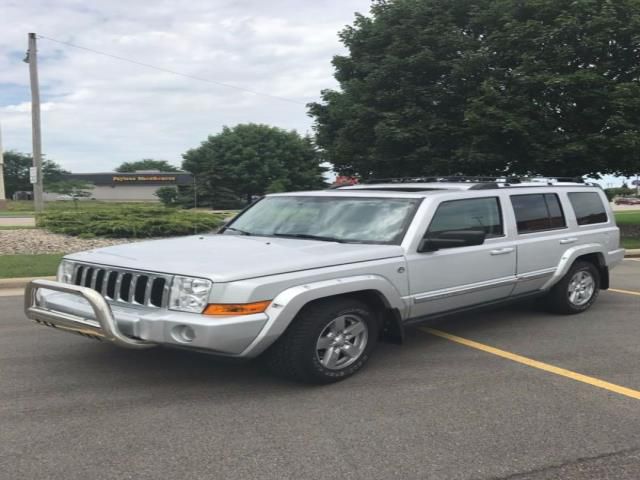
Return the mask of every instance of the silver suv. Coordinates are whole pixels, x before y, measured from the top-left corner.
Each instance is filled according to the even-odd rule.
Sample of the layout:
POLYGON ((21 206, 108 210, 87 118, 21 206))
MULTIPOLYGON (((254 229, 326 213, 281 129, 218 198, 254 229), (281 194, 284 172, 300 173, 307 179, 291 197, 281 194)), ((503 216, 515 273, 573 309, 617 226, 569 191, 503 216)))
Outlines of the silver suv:
POLYGON ((145 348, 158 345, 186 348, 227 356, 262 359, 278 374, 304 382, 327 383, 348 377, 364 367, 378 340, 402 342, 405 326, 450 313, 535 296, 546 296, 545 304, 556 313, 575 314, 590 308, 600 291, 609 287, 609 270, 623 259, 624 251, 619 245, 619 232, 603 191, 596 185, 547 179, 478 179, 456 178, 397 179, 330 190, 268 195, 239 214, 218 233, 113 246, 65 256, 55 281, 35 280, 26 288, 25 315, 42 324, 131 348, 145 348))

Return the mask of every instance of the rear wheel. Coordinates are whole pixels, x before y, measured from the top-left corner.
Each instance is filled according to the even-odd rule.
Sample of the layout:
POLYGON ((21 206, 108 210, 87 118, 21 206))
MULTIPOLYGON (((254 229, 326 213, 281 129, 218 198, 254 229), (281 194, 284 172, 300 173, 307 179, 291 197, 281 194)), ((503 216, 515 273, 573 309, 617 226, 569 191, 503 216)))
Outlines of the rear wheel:
POLYGON ((281 338, 266 352, 268 365, 273 372, 279 376, 298 381, 323 384, 342 380, 354 374, 365 365, 378 337, 378 321, 367 305, 355 299, 340 298, 318 301, 304 308, 296 317, 281 338))
POLYGON ((575 262, 565 276, 552 289, 549 295, 550 305, 550 309, 554 312, 564 314, 573 314, 582 312, 588 309, 595 301, 599 293, 600 285, 600 275, 598 269, 592 263, 579 260, 575 262))

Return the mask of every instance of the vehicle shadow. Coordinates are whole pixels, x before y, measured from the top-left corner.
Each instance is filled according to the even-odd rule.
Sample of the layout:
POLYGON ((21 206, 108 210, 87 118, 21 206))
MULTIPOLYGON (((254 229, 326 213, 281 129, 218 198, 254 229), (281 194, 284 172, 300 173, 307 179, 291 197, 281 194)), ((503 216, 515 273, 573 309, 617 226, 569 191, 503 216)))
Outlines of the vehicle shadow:
MULTIPOLYGON (((248 360, 234 359, 185 350, 160 347, 143 350, 126 350, 110 345, 70 339, 75 344, 65 352, 65 363, 72 363, 78 375, 97 376, 105 380, 105 389, 111 384, 118 384, 119 389, 123 388, 167 394, 180 391, 182 396, 197 393, 211 395, 246 394, 251 391, 259 391, 263 395, 309 389, 309 385, 303 385, 277 378, 268 372, 263 358, 248 360)), ((377 368, 396 367, 406 361, 412 364, 414 355, 428 355, 428 348, 443 340, 420 331, 421 325, 452 332, 464 325, 466 332, 487 327, 498 327, 531 318, 532 306, 526 303, 512 305, 479 313, 468 313, 445 317, 408 328, 404 345, 380 343, 365 372, 367 376, 366 382, 375 381, 377 368)), ((44 366, 51 369, 50 375, 55 375, 59 365, 44 366)))

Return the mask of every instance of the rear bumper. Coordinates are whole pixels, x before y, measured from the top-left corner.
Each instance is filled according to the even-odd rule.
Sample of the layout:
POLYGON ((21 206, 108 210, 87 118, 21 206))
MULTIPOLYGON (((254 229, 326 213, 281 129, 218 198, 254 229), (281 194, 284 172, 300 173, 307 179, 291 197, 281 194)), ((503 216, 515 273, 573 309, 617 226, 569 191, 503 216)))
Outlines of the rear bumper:
POLYGON ((608 251, 607 254, 606 263, 608 268, 610 269, 621 263, 623 261, 625 254, 625 249, 621 248, 616 250, 608 251))
POLYGON ((89 288, 44 280, 35 280, 28 284, 25 293, 25 313, 27 317, 41 324, 108 342, 127 348, 147 348, 158 344, 207 351, 223 355, 240 356, 261 332, 267 321, 267 316, 263 314, 241 316, 217 317, 160 309, 136 308, 109 303, 97 292, 89 288))

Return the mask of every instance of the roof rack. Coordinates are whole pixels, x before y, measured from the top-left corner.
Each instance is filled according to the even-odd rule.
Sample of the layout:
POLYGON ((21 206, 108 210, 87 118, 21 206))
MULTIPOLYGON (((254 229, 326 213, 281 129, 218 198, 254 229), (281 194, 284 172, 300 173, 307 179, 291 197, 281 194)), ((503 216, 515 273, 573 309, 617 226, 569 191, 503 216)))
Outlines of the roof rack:
POLYGON ((460 182, 465 183, 486 183, 506 186, 515 184, 526 183, 544 183, 550 185, 558 183, 572 183, 585 184, 583 177, 554 177, 532 176, 517 176, 513 175, 501 176, 484 176, 448 175, 446 176, 428 176, 406 177, 398 177, 374 179, 365 180, 361 183, 366 184, 397 183, 441 183, 439 182, 454 183, 460 182))
POLYGON ((419 183, 454 183, 467 184, 463 188, 474 190, 504 188, 508 188, 546 186, 568 186, 577 185, 603 188, 598 183, 585 181, 582 177, 554 177, 532 176, 477 176, 451 175, 445 176, 406 177, 374 179, 366 180, 360 185, 392 184, 419 183))

